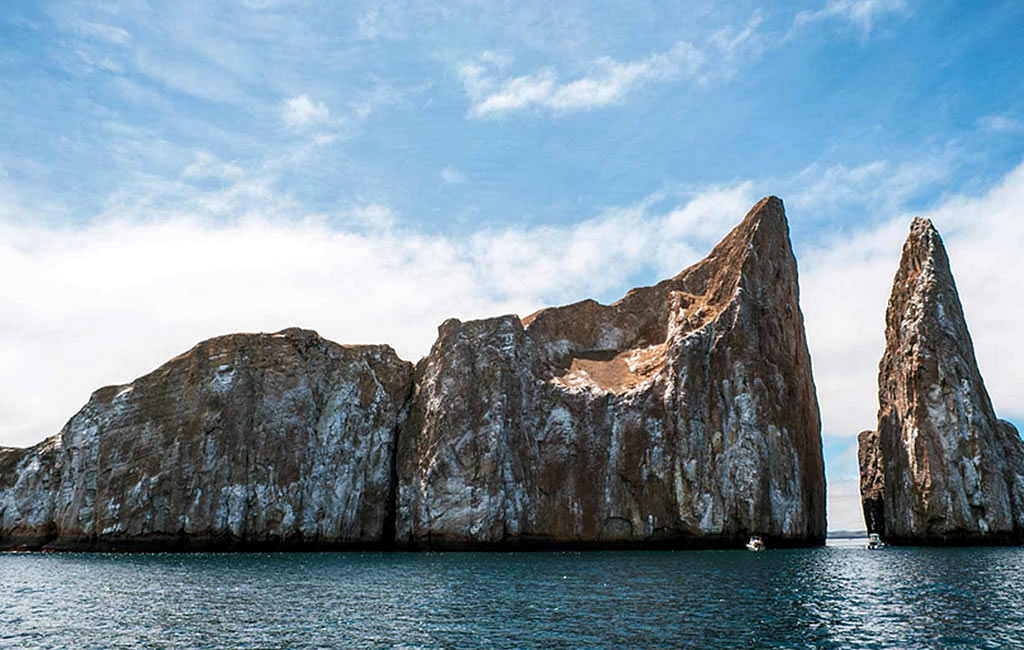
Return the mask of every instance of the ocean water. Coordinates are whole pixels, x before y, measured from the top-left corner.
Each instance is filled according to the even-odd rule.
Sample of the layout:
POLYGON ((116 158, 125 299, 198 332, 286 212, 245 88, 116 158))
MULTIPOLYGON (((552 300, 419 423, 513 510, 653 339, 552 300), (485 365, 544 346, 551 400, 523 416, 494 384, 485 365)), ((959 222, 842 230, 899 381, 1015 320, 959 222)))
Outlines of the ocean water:
POLYGON ((0 554, 0 647, 9 648, 388 648, 638 647, 761 648, 1024 648, 1024 548, 864 550, 860 541, 807 550, 666 552, 509 553, 116 554, 0 554))

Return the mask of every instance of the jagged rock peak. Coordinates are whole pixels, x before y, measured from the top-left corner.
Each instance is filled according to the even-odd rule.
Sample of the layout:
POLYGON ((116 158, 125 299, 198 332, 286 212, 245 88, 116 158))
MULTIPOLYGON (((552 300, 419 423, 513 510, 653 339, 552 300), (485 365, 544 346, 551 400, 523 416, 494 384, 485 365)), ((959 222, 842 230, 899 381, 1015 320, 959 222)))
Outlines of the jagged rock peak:
POLYGON ((797 269, 781 200, 770 196, 758 203, 705 259, 653 286, 634 289, 610 306, 590 300, 542 310, 522 320, 511 316, 468 322, 446 321, 430 354, 417 366, 417 386, 409 421, 400 438, 397 540, 415 547, 473 547, 483 545, 608 545, 737 546, 756 532, 778 544, 820 544, 825 534, 824 480, 818 410, 798 298, 797 269))
POLYGON ((1024 445, 1012 425, 997 419, 980 372, 943 240, 929 219, 914 219, 895 278, 886 316, 886 350, 879 367, 879 419, 877 433, 859 437, 862 499, 868 524, 891 542, 918 544, 984 543, 1019 541, 1024 530, 1024 445))

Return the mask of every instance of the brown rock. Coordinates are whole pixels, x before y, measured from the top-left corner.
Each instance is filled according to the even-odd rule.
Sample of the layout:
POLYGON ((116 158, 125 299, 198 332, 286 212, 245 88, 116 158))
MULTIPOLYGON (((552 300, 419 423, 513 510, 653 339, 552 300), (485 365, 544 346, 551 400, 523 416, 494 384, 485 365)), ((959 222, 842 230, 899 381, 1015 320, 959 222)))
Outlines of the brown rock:
POLYGON ((797 270, 781 200, 763 199, 709 257, 657 286, 634 289, 609 307, 590 301, 541 311, 525 319, 509 316, 470 322, 446 321, 428 357, 419 363, 412 412, 398 444, 398 541, 411 546, 449 548, 496 545, 601 545, 740 546, 755 532, 774 545, 816 545, 825 539, 825 493, 819 414, 798 298, 797 270))
POLYGON ((878 431, 862 431, 858 436, 858 457, 860 472, 860 489, 864 517, 868 533, 882 534, 884 530, 884 474, 880 455, 871 451, 878 448, 878 431))
POLYGON ((1024 444, 1011 424, 997 419, 982 379, 943 242, 930 220, 914 219, 895 280, 886 318, 886 350, 879 368, 879 419, 877 435, 860 437, 861 479, 865 511, 877 511, 880 499, 882 515, 879 531, 887 542, 901 544, 1005 543, 1024 540, 1024 444))
POLYGON ((210 339, 130 384, 99 389, 58 435, 33 450, 0 451, 0 544, 76 548, 187 547, 379 544, 393 536, 392 470, 395 439, 411 389, 412 367, 386 346, 343 346, 324 340, 313 332, 294 329, 275 334, 242 334, 210 339))

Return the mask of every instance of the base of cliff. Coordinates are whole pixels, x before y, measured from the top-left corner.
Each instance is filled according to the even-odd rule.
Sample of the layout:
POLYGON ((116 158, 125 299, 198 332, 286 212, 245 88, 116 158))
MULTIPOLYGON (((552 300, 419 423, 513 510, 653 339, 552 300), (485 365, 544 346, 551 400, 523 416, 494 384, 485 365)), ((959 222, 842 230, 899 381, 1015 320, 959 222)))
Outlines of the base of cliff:
MULTIPOLYGON (((155 535, 129 539, 59 538, 23 538, 0 541, 0 552, 294 552, 427 551, 450 552, 540 552, 593 551, 742 550, 751 536, 695 537, 637 541, 584 541, 523 538, 499 542, 480 543, 456 540, 422 540, 415 543, 330 541, 300 538, 251 540, 227 536, 176 536, 155 535)), ((792 539, 761 536, 768 549, 823 547, 826 539, 792 539)))

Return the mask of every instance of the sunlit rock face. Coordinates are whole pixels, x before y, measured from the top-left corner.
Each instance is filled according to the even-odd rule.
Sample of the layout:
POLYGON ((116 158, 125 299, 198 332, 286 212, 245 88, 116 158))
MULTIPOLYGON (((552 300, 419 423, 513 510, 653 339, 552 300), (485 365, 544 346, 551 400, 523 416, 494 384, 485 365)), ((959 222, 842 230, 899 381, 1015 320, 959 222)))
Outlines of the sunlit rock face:
POLYGON ((588 301, 541 311, 525 319, 509 316, 470 322, 446 321, 429 355, 418 366, 412 410, 399 442, 397 540, 401 545, 442 548, 545 545, 642 546, 740 546, 755 532, 776 545, 819 545, 825 538, 825 491, 818 408, 798 296, 797 270, 781 200, 763 199, 706 259, 655 286, 635 289, 611 306, 588 301))
POLYGON ((865 511, 874 510, 877 529, 889 543, 921 544, 1019 543, 1024 537, 1024 446, 1014 426, 996 417, 980 373, 943 242, 929 220, 915 219, 903 250, 886 317, 886 350, 880 365, 878 432, 860 437, 861 479, 865 511))
POLYGON ((386 346, 343 346, 321 339, 315 332, 293 329, 274 334, 239 334, 208 340, 130 384, 99 389, 59 434, 33 449, 0 451, 0 544, 73 548, 187 547, 378 544, 393 537, 392 474, 395 440, 411 391, 412 367, 386 346))
POLYGON ((11 546, 39 546, 52 539, 55 534, 54 522, 55 500, 60 477, 58 461, 61 449, 59 436, 53 436, 39 444, 27 449, 0 448, 0 548, 11 546))
POLYGON ((431 352, 415 369, 386 346, 341 346, 304 330, 224 336, 203 343, 130 384, 99 389, 58 435, 30 449, 0 449, 0 546, 56 549, 378 547, 442 548, 520 546, 741 546, 752 533, 762 535, 770 545, 820 545, 825 535, 824 479, 818 409, 798 297, 797 270, 781 201, 771 196, 758 204, 706 259, 656 286, 635 289, 611 306, 589 301, 541 311, 523 320, 510 316, 472 322, 446 321, 431 352))

